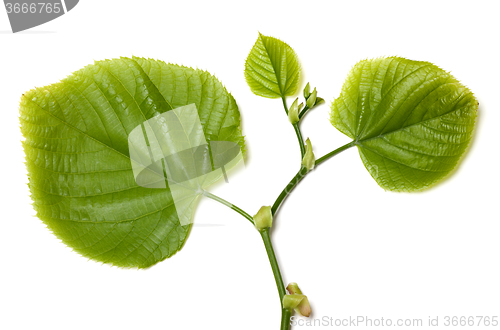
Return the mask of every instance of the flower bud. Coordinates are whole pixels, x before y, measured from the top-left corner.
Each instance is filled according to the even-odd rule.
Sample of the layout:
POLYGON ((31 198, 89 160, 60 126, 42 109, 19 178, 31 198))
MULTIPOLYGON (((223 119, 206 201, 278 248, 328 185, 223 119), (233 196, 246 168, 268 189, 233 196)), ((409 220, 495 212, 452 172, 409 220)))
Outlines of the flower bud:
POLYGON ((304 98, 307 100, 310 94, 310 87, 309 83, 307 83, 303 91, 304 98))
POLYGON ((312 151, 312 147, 309 137, 306 141, 305 154, 302 160, 302 165, 306 168, 308 172, 314 168, 315 164, 315 156, 313 152, 312 151))
POLYGON ((316 102, 317 94, 316 88, 315 87, 313 91, 307 99, 306 104, 306 106, 310 109, 311 109, 315 106, 316 102))
POLYGON ((290 107, 289 111, 288 112, 288 117, 289 121, 293 124, 296 124, 299 120, 299 114, 298 99, 297 97, 290 107))
POLYGON ((256 229, 260 231, 266 228, 268 228, 272 227, 272 215, 271 206, 262 206, 257 213, 253 217, 254 225, 256 229))

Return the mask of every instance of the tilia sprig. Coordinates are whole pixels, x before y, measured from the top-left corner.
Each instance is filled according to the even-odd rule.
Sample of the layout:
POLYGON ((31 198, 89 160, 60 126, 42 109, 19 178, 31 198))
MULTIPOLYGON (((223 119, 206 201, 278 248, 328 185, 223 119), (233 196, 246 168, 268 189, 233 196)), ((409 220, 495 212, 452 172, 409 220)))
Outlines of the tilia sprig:
POLYGON ((282 99, 284 113, 283 120, 288 120, 296 134, 302 160, 296 164, 297 172, 273 203, 252 212, 255 216, 206 190, 212 183, 224 177, 244 156, 246 149, 240 125, 240 115, 236 102, 219 81, 207 72, 144 58, 124 58, 95 62, 55 84, 32 90, 21 96, 20 117, 31 195, 37 215, 60 240, 82 255, 94 260, 121 267, 147 268, 171 256, 181 249, 188 238, 196 198, 207 197, 228 206, 251 223, 248 228, 261 236, 276 282, 282 311, 281 330, 289 329, 291 315, 295 312, 307 317, 311 312, 310 300, 294 282, 285 287, 270 236, 270 229, 284 200, 307 174, 343 151, 356 147, 363 163, 378 185, 387 190, 410 192, 426 189, 442 180, 457 166, 472 138, 478 103, 470 91, 447 72, 430 63, 397 57, 378 58, 359 62, 350 71, 339 95, 331 104, 331 124, 353 140, 320 157, 312 150, 318 141, 304 140, 300 127, 307 114, 325 102, 320 96, 321 88, 312 88, 308 82, 298 97, 301 69, 297 55, 289 45, 277 39, 260 34, 246 60, 244 75, 252 92, 261 97, 282 99))

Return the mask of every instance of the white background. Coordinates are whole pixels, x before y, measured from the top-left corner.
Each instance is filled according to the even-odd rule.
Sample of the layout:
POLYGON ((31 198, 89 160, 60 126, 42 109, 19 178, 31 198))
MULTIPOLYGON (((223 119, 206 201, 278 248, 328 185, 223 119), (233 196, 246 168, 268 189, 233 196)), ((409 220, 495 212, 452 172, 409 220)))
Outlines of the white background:
POLYGON ((253 96, 243 77, 244 62, 259 32, 283 39, 296 50, 305 73, 301 88, 309 81, 328 102, 308 114, 302 126, 304 136, 311 138, 317 158, 350 141, 328 122, 329 104, 338 94, 349 69, 360 59, 391 55, 430 61, 451 72, 474 92, 481 105, 474 142, 458 170, 447 180, 427 192, 408 194, 384 192, 367 173, 355 149, 350 149, 317 168, 297 188, 282 206, 272 234, 285 282, 297 281, 311 302, 314 317, 420 318, 454 316, 500 316, 499 161, 498 145, 500 121, 499 47, 499 1, 246 1, 109 1, 85 0, 63 17, 22 33, 12 35, 4 8, 0 8, 1 207, 0 252, 0 329, 14 329, 127 329, 279 329, 280 305, 271 269, 260 237, 246 219, 210 200, 202 200, 196 213, 195 226, 182 252, 146 270, 123 270, 84 259, 57 240, 35 216, 29 196, 18 119, 18 105, 21 94, 29 89, 54 83, 95 60, 135 55, 153 58, 208 70, 222 81, 238 102, 249 152, 246 168, 212 191, 253 214, 263 205, 270 205, 297 171, 300 159, 296 138, 279 101, 253 96))

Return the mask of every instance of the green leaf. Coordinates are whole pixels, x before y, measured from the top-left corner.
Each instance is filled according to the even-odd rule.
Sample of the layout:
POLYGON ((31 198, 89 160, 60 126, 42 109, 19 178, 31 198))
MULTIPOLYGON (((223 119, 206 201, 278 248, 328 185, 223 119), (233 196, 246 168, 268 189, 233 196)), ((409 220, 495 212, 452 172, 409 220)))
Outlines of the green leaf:
POLYGON ((297 56, 293 49, 285 43, 275 38, 265 36, 259 33, 258 39, 247 57, 245 65, 245 77, 247 82, 253 93, 260 96, 270 98, 276 98, 294 95, 297 90, 300 78, 300 67, 297 56))
POLYGON ((350 72, 343 86, 340 96, 332 103, 331 122, 339 130, 354 140, 364 164, 372 176, 382 188, 395 191, 415 191, 427 188, 447 176, 455 167, 464 153, 471 139, 478 107, 478 103, 469 89, 460 84, 452 75, 428 62, 415 61, 396 57, 360 61, 350 72))
POLYGON ((139 186, 134 179, 127 137, 133 129, 147 120, 172 109, 195 103, 207 141, 233 141, 244 150, 244 141, 241 133, 239 112, 235 101, 218 80, 206 72, 153 60, 133 57, 95 62, 58 83, 29 91, 23 95, 20 108, 21 129, 25 138, 24 145, 31 195, 37 215, 59 239, 85 257, 122 267, 148 267, 174 254, 181 249, 188 236, 192 224, 181 226, 170 189, 152 189, 139 186))

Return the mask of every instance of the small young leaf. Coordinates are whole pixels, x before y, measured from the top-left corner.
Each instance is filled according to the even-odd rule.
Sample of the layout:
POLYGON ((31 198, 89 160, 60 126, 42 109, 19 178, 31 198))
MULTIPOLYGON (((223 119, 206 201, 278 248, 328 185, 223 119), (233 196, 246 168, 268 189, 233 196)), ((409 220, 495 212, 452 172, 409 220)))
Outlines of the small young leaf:
POLYGON ((340 96, 332 103, 331 122, 339 130, 354 140, 364 164, 372 176, 382 188, 395 191, 415 191, 427 188, 442 179, 452 171, 464 153, 471 139, 478 107, 478 103, 473 94, 450 74, 430 63, 410 60, 396 57, 360 61, 350 72, 343 86, 340 96))
POLYGON ((245 68, 245 77, 247 82, 253 93, 260 96, 270 98, 276 98, 294 95, 298 87, 300 75, 300 66, 295 52, 290 46, 278 39, 260 34, 257 40, 246 59, 245 68))
POLYGON ((240 115, 235 101, 218 80, 206 72, 153 60, 138 58, 123 58, 97 62, 78 71, 58 83, 29 91, 23 95, 20 108, 21 129, 25 138, 24 145, 31 195, 37 215, 64 243, 88 258, 123 267, 147 267, 171 256, 181 249, 188 236, 191 225, 181 226, 170 188, 152 189, 139 186, 134 179, 127 137, 138 125, 167 111, 195 103, 207 141, 232 141, 245 148, 240 126, 240 115))

